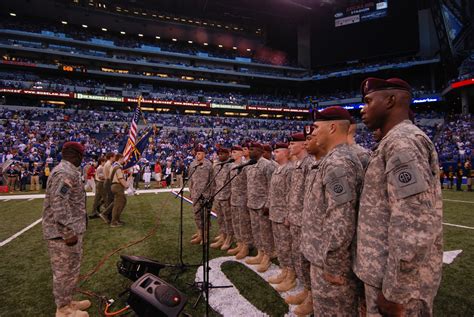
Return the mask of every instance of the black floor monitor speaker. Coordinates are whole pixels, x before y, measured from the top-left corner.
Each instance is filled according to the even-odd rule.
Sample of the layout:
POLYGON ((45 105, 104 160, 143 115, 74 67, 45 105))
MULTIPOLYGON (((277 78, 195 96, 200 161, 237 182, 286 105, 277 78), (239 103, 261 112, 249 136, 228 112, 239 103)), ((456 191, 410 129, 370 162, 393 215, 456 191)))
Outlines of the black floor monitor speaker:
POLYGON ((124 276, 134 281, 135 281, 142 276, 147 273, 151 273, 159 277, 160 270, 166 266, 154 260, 145 257, 137 256, 120 255, 121 259, 117 264, 117 268, 119 273, 124 276))
POLYGON ((131 287, 128 303, 139 317, 153 317, 178 316, 183 309, 187 301, 186 296, 174 287, 151 273, 147 273, 134 282, 131 287))

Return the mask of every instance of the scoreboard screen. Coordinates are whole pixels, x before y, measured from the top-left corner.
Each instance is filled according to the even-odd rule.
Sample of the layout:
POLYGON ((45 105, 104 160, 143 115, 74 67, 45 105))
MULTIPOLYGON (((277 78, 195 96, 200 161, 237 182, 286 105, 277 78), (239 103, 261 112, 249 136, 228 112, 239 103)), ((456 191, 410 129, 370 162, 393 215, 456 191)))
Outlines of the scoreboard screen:
POLYGON ((388 6, 388 0, 382 1, 369 1, 365 0, 363 1, 356 1, 349 5, 336 11, 334 15, 335 27, 339 27, 343 26, 376 19, 382 18, 387 16, 388 6))
POLYGON ((58 68, 63 71, 68 72, 80 72, 84 73, 88 71, 87 70, 84 66, 64 65, 59 65, 58 68))

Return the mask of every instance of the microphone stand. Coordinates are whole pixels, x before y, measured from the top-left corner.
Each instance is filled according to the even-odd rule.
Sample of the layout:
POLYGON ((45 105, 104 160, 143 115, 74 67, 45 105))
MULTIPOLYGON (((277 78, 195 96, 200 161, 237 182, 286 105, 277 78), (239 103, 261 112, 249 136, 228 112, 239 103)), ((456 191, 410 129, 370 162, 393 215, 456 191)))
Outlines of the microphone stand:
POLYGON ((184 219, 183 213, 184 189, 188 183, 192 176, 197 170, 200 165, 196 165, 184 183, 182 187, 178 193, 178 197, 180 197, 180 211, 179 234, 179 262, 176 266, 179 270, 174 279, 175 281, 179 275, 188 269, 188 267, 196 267, 200 264, 185 264, 183 260, 183 232, 184 234, 183 225, 183 217, 184 219))
MULTIPOLYGON (((232 182, 232 180, 240 174, 242 169, 240 167, 237 173, 224 183, 221 188, 208 198, 201 195, 199 199, 203 201, 200 211, 202 226, 201 224, 202 236, 202 242, 203 252, 202 256, 203 270, 203 281, 193 283, 194 286, 200 290, 200 294, 192 308, 196 308, 201 298, 204 296, 206 304, 206 316, 209 316, 209 290, 215 288, 229 288, 233 286, 218 286, 212 285, 209 281, 209 275, 210 269, 209 265, 210 229, 210 224, 212 204, 215 197, 227 186, 232 182)), ((219 172, 214 176, 217 176, 222 169, 222 166, 219 172)))

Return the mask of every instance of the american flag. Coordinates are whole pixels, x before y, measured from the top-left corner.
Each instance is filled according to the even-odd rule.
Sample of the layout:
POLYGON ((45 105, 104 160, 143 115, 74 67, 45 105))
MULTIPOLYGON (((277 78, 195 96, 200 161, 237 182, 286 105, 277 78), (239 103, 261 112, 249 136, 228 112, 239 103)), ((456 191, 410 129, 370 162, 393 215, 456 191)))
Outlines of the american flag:
POLYGON ((139 121, 141 113, 141 104, 140 106, 142 99, 141 95, 138 99, 138 103, 133 116, 130 128, 128 140, 123 152, 124 157, 126 162, 128 161, 134 149, 135 149, 137 136, 137 125, 139 121))

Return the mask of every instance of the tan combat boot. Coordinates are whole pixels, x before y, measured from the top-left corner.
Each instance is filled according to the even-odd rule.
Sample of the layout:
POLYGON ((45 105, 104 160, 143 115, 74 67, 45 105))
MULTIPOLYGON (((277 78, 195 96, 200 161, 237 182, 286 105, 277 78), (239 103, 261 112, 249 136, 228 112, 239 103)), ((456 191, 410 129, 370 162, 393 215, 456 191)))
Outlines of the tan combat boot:
POLYGON ((235 257, 238 260, 245 258, 249 253, 249 248, 247 244, 243 243, 242 243, 240 251, 239 251, 235 257))
POLYGON ((299 305, 295 308, 294 313, 298 316, 304 316, 311 315, 313 312, 313 304, 311 292, 309 292, 307 297, 306 298, 303 302, 303 303, 299 305))
POLYGON ((91 305, 91 302, 88 300, 83 300, 81 301, 71 301, 70 306, 73 310, 84 310, 88 309, 91 305))
POLYGON ((227 253, 227 254, 231 255, 235 255, 239 252, 242 247, 242 243, 241 242, 237 242, 237 246, 234 248, 228 250, 227 253))
POLYGON ((191 240, 195 239, 199 234, 199 230, 195 230, 197 231, 192 235, 191 240))
POLYGON ((294 295, 289 295, 289 296, 285 298, 285 302, 290 305, 300 305, 305 300, 307 296, 311 296, 311 291, 305 288, 304 290, 294 295))
POLYGON ((287 274, 288 270, 289 269, 285 267, 285 268, 280 269, 280 270, 279 274, 271 276, 268 280, 269 283, 274 284, 278 284, 282 282, 285 278, 287 274))
POLYGON ((200 244, 202 241, 202 231, 200 230, 198 230, 198 234, 195 238, 191 240, 191 244, 200 244))
POLYGON ((215 237, 214 237, 212 241, 214 242, 218 242, 217 241, 222 239, 223 238, 223 234, 221 232, 220 234, 215 237))
POLYGON ((259 264, 262 260, 263 256, 263 252, 260 250, 258 250, 258 252, 256 256, 248 258, 245 262, 247 264, 254 265, 259 264))
POLYGON ((220 249, 223 251, 225 251, 229 249, 232 243, 233 238, 232 235, 228 235, 225 240, 223 245, 222 245, 220 249))
POLYGON ((80 310, 76 310, 72 309, 70 305, 67 305, 57 309, 56 312, 55 317, 89 317, 89 314, 86 312, 80 310))
POLYGON ((220 248, 224 243, 226 238, 225 234, 222 234, 220 239, 213 243, 211 243, 210 247, 216 249, 220 249, 220 248))
POLYGON ((288 272, 284 280, 280 283, 276 285, 275 289, 279 292, 285 292, 290 290, 296 287, 296 277, 294 269, 289 268, 288 271, 288 272))
POLYGON ((267 271, 271 264, 271 262, 270 255, 264 254, 262 260, 258 266, 257 269, 258 272, 263 273, 267 271))

